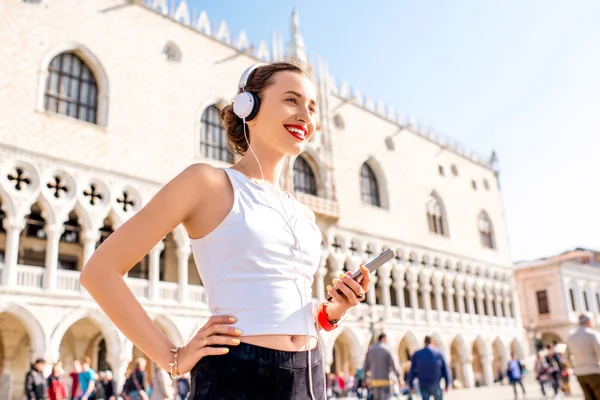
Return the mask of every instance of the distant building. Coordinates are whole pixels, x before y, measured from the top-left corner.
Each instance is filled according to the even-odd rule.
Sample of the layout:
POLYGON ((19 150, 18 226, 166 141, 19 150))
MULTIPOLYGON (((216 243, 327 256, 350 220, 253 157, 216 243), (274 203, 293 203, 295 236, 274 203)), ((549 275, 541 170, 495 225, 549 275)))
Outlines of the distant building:
POLYGON ((523 321, 523 325, 527 332, 532 350, 537 346, 555 343, 563 343, 576 326, 578 314, 584 311, 589 311, 595 315, 595 325, 600 321, 600 251, 579 248, 557 255, 532 261, 515 263, 515 277, 523 321))

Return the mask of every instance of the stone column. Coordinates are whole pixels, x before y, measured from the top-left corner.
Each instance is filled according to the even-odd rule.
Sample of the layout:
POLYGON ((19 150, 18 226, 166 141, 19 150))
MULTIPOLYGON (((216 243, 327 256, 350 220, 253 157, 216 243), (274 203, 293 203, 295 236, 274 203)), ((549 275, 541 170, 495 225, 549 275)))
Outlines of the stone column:
POLYGON ((46 247, 44 281, 44 288, 48 290, 54 290, 57 286, 57 271, 58 267, 59 245, 60 238, 64 230, 64 226, 61 224, 55 224, 51 225, 49 224, 45 226, 46 240, 47 240, 46 247))
POLYGON ((160 254, 164 248, 164 244, 162 239, 158 244, 151 249, 149 253, 149 298, 152 300, 157 300, 159 297, 159 288, 160 266, 160 254))
POLYGON ((504 294, 504 314, 506 319, 510 319, 511 317, 510 306, 511 308, 511 299, 510 292, 505 291, 504 294))
POLYGON ((405 315, 405 306, 404 291, 405 283, 404 278, 405 270, 405 266, 400 263, 393 267, 392 272, 394 281, 393 286, 396 293, 397 305, 399 309, 399 319, 404 321, 405 315))
POLYGON ((441 324, 442 320, 443 311, 442 290, 443 292, 441 277, 438 275, 434 275, 433 280, 433 286, 435 301, 435 308, 437 311, 438 320, 441 324))
POLYGON ((188 299, 189 286, 188 285, 188 267, 191 250, 188 244, 188 246, 183 245, 183 246, 178 245, 177 248, 178 277, 178 285, 179 297, 178 299, 180 303, 186 303, 188 299))
POLYGON ((476 296, 477 306, 478 312, 477 319, 481 324, 484 318, 484 309, 483 298, 484 296, 483 289, 480 285, 476 285, 476 296))
MULTIPOLYGON (((598 307, 600 306, 597 301, 596 298, 596 293, 598 293, 598 289, 597 285, 593 284, 590 284, 589 291, 590 296, 589 300, 591 304, 590 305, 591 312, 596 316, 600 314, 600 310, 598 307)), ((598 317, 596 317, 596 320, 598 320, 598 317)))
MULTIPOLYGON (((502 305, 501 298, 502 300, 501 292, 498 286, 494 286, 494 298, 496 313, 496 318, 501 318, 503 315, 502 305)), ((496 320, 499 321, 499 319, 496 320)))
POLYGON ((390 274, 391 276, 391 267, 389 264, 385 264, 378 269, 377 274, 380 284, 381 295, 384 307, 384 318, 389 319, 391 316, 391 299, 390 295, 391 281, 390 274))
POLYGON ((372 288, 375 288, 378 278, 376 275, 371 275, 371 287, 372 289, 367 292, 367 302, 372 305, 373 305, 377 304, 376 299, 376 291, 372 288))
POLYGON ((467 280, 465 285, 466 291, 467 305, 467 309, 466 311, 469 315, 469 321, 471 322, 475 320, 474 311, 474 301, 475 293, 473 287, 474 286, 472 281, 471 280, 467 280))
POLYGON ((488 315, 489 317, 493 317, 494 313, 493 304, 494 295, 492 293, 492 288, 486 285, 485 290, 485 298, 486 306, 488 311, 488 315))
POLYGON ((467 356, 462 359, 462 363, 461 367, 463 374, 464 383, 465 388, 470 388, 474 387, 474 376, 472 362, 473 361, 471 356, 467 356))
POLYGON ((415 311, 414 315, 419 308, 418 305, 418 291, 419 287, 418 278, 417 274, 411 268, 408 272, 407 277, 409 284, 409 294, 410 298, 411 306, 415 311))
POLYGON ((5 355, 4 357, 2 369, 3 372, 0 376, 0 398, 5 399, 12 399, 13 397, 12 393, 14 389, 13 386, 15 380, 12 374, 14 374, 14 371, 12 371, 12 357, 5 355))
POLYGON ((82 235, 83 243, 83 266, 84 268, 91 257, 95 250, 96 244, 100 238, 100 230, 96 229, 85 230, 82 235))
POLYGON ((459 276, 456 280, 456 284, 457 300, 458 310, 460 318, 461 323, 464 324, 466 319, 465 312, 466 311, 464 307, 464 299, 466 295, 466 291, 464 289, 464 283, 463 278, 459 276))
MULTIPOLYGON (((580 313, 586 311, 585 307, 584 296, 583 298, 584 287, 585 283, 578 279, 575 283, 575 293, 577 308, 578 306, 577 311, 580 313)), ((588 301, 589 303, 589 298, 588 301)))
POLYGON ((421 295, 423 300, 423 304, 425 311, 425 319, 428 323, 431 322, 431 307, 430 294, 432 290, 432 286, 429 282, 429 273, 421 273, 421 295))
POLYGON ((489 355, 487 355, 481 359, 482 364, 483 368, 483 373, 484 385, 489 386, 493 385, 494 379, 493 373, 492 362, 490 359, 489 355))
POLYGON ((19 238, 21 232, 25 226, 25 222, 24 218, 6 217, 3 221, 3 226, 6 232, 5 253, 5 257, 1 282, 2 286, 15 286, 16 284, 17 271, 16 270, 18 262, 19 238))
POLYGON ((453 280, 451 275, 447 273, 444 277, 444 286, 445 290, 444 290, 448 307, 448 311, 452 320, 452 314, 456 311, 458 311, 454 309, 454 304, 453 297, 455 293, 455 291, 453 287, 453 280))

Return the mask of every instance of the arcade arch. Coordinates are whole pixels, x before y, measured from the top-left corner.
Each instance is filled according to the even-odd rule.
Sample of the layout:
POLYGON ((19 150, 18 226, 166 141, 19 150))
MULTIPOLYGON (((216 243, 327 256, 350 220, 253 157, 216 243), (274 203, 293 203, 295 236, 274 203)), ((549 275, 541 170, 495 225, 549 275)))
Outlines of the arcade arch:
POLYGON ((419 343, 416 338, 411 332, 407 332, 402 339, 399 344, 398 351, 398 359, 400 363, 400 368, 404 369, 405 365, 409 362, 413 354, 419 347, 419 343))
POLYGON ((450 345, 450 355, 449 366, 452 378, 460 387, 465 387, 470 384, 467 380, 466 371, 464 369, 466 360, 468 360, 468 355, 466 346, 461 336, 456 336, 452 341, 450 345))
MULTIPOLYGON (((30 335, 29 330, 25 324, 17 315, 10 312, 0 312, 0 380, 4 380, 3 374, 10 374, 9 378, 12 382, 13 392, 24 387, 24 379, 32 361, 41 354, 36 354, 30 335)), ((0 385, 0 397, 2 397, 3 390, 0 385)))
POLYGON ((330 373, 336 373, 341 372, 346 376, 356 373, 356 357, 361 348, 361 347, 353 333, 348 329, 344 329, 337 337, 334 342, 333 349, 333 361, 330 368, 330 373))

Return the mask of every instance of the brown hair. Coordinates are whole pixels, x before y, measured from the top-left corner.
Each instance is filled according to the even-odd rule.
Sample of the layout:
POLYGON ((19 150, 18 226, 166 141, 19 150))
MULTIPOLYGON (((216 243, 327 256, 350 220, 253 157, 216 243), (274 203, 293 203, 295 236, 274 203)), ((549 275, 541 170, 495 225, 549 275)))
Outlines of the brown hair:
MULTIPOLYGON (((274 75, 279 72, 286 71, 294 72, 313 80, 309 69, 297 61, 291 60, 283 62, 275 62, 258 68, 252 72, 245 87, 245 91, 255 93, 262 101, 262 92, 274 82, 274 75)), ((220 111, 220 115, 221 121, 226 130, 228 139, 228 144, 231 151, 235 154, 243 155, 248 151, 248 146, 244 132, 243 120, 233 112, 233 105, 231 102, 220 111)), ((250 140, 248 128, 246 125, 246 134, 250 140)))

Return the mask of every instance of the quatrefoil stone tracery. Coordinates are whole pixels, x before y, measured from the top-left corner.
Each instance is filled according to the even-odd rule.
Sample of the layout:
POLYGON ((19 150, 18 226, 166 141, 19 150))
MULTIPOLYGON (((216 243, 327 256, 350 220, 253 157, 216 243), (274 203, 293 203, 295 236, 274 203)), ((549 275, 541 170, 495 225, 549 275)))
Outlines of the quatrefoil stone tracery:
POLYGON ((27 185, 31 184, 32 180, 30 179, 22 168, 16 167, 13 172, 8 174, 7 178, 12 184, 17 191, 23 190, 27 185))
POLYGON ((62 194, 66 194, 69 192, 69 188, 64 184, 64 179, 57 175, 53 177, 53 178, 48 184, 47 182, 47 187, 52 193, 55 198, 61 198, 62 194))

